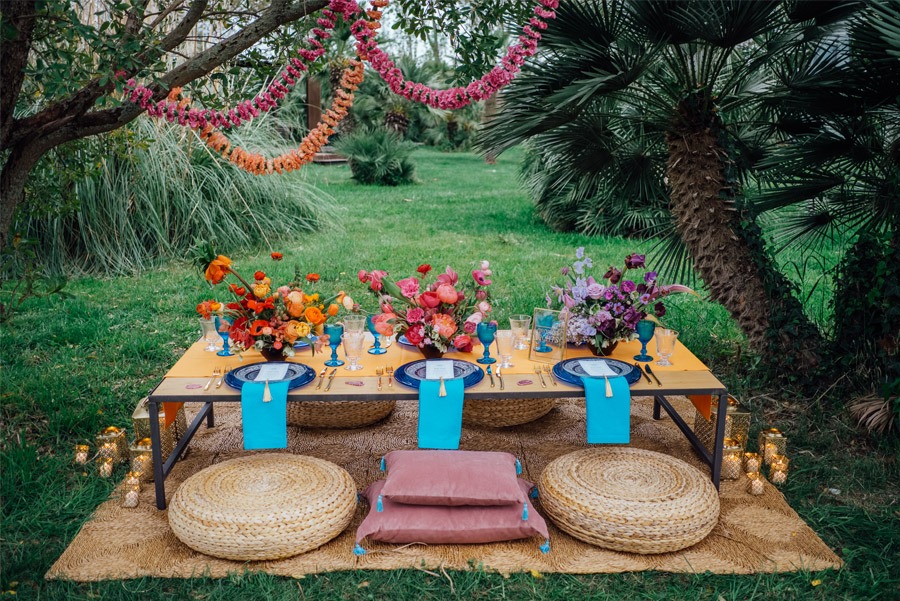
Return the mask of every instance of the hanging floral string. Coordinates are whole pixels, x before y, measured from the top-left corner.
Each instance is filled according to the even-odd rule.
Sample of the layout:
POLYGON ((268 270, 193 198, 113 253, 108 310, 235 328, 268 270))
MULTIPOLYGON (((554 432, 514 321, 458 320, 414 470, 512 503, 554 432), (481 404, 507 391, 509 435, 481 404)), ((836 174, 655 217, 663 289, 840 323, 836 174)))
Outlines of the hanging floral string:
POLYGON ((331 0, 327 9, 323 9, 317 23, 320 27, 314 28, 307 42, 308 48, 300 47, 297 52, 301 58, 292 58, 276 80, 271 83, 266 90, 254 98, 241 101, 233 108, 220 110, 192 108, 183 102, 177 102, 170 97, 156 103, 152 102, 153 90, 137 83, 134 79, 127 80, 125 88, 125 100, 139 104, 151 117, 164 118, 169 122, 194 129, 203 129, 210 125, 216 128, 234 128, 276 107, 313 63, 325 53, 323 41, 329 39, 339 14, 347 22, 359 13, 359 7, 351 0, 331 0))
MULTIPOLYGON (((366 20, 360 18, 352 25, 351 30, 367 55, 370 64, 388 84, 392 92, 413 101, 421 102, 435 108, 452 110, 462 108, 475 101, 486 100, 514 79, 526 59, 536 53, 538 41, 542 38, 540 31, 547 29, 547 20, 555 18, 559 0, 540 0, 534 11, 534 15, 523 28, 517 42, 509 46, 501 62, 479 80, 474 81, 467 86, 441 90, 435 90, 423 84, 405 80, 402 73, 386 53, 378 47, 366 20)), ((371 3, 377 9, 387 6, 386 0, 371 3)), ((373 11, 379 19, 382 12, 375 10, 367 12, 371 19, 373 11)))

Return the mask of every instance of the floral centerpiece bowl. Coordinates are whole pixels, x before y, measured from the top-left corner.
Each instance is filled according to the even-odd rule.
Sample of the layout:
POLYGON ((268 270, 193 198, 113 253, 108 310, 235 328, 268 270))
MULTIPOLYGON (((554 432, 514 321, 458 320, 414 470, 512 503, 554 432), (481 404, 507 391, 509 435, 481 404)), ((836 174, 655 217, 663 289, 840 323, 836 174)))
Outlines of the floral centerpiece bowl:
POLYGON ((375 328, 382 335, 389 336, 393 334, 404 335, 410 344, 418 347, 426 358, 435 358, 450 350, 469 352, 473 350, 474 337, 478 324, 486 320, 492 309, 489 292, 491 271, 488 261, 481 261, 479 269, 471 270, 471 276, 463 278, 449 266, 431 282, 425 281, 432 268, 429 264, 419 265, 415 275, 396 281, 391 280, 386 271, 376 270, 369 272, 361 270, 358 275, 361 282, 366 283, 378 298, 381 312, 373 317, 375 328))
POLYGON ((627 256, 622 270, 611 265, 599 281, 590 272, 594 265, 590 257, 585 256, 583 247, 576 250, 576 261, 570 266, 563 267, 560 273, 567 278, 563 284, 552 286, 546 297, 548 307, 566 311, 568 315, 567 340, 576 345, 587 344, 595 355, 610 355, 619 342, 637 339, 637 324, 646 318, 656 322, 666 314, 666 308, 661 299, 669 294, 680 292, 696 293, 686 286, 678 285, 659 285, 656 271, 645 271, 637 281, 624 277, 629 270, 646 269, 644 254, 631 253, 627 256))
MULTIPOLYGON (((240 353, 252 348, 258 350, 266 360, 278 360, 294 356, 293 345, 299 341, 305 342, 312 347, 313 353, 325 342, 321 337, 314 342, 311 337, 314 333, 320 333, 327 320, 337 315, 342 306, 348 310, 353 310, 355 306, 351 298, 342 292, 327 299, 322 299, 319 293, 310 290, 319 280, 319 274, 309 273, 301 280, 301 274, 296 270, 293 282, 274 289, 271 280, 264 271, 255 271, 251 284, 235 270, 232 260, 220 254, 208 264, 205 274, 207 281, 214 285, 223 283, 230 274, 240 282, 227 284, 235 300, 224 305, 223 327, 227 327, 233 349, 240 353)), ((273 260, 280 260, 282 255, 278 253, 272 253, 273 260)))

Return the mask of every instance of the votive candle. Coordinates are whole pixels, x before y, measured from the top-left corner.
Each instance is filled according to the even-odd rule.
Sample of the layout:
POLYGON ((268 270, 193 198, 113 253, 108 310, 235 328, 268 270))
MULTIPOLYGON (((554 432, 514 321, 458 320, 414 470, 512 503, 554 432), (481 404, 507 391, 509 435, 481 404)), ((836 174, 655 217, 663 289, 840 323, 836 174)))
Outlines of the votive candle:
POLYGON ((771 468, 770 477, 771 481, 775 484, 780 485, 785 483, 787 479, 787 475, 789 464, 789 459, 782 455, 774 455, 770 468, 771 468))
POLYGON ((76 464, 83 465, 88 462, 89 446, 84 444, 75 444, 75 457, 74 459, 76 464))
POLYGON ((126 486, 136 486, 140 487, 141 483, 141 474, 137 472, 133 471, 129 471, 126 475, 124 482, 126 486))
POLYGON ((759 472, 747 472, 748 481, 748 492, 752 495, 762 495, 764 491, 764 481, 759 472))
POLYGON ((113 469, 113 459, 109 457, 100 457, 98 460, 98 467, 99 475, 104 478, 108 478, 112 475, 113 469))
POLYGON ((758 453, 749 452, 745 452, 743 458, 744 456, 744 470, 748 473, 758 473, 761 468, 761 462, 760 457, 758 453))
POLYGON ((124 487, 124 493, 122 497, 122 506, 126 508, 133 508, 138 506, 141 486, 139 481, 136 483, 129 483, 126 479, 126 483, 124 487))

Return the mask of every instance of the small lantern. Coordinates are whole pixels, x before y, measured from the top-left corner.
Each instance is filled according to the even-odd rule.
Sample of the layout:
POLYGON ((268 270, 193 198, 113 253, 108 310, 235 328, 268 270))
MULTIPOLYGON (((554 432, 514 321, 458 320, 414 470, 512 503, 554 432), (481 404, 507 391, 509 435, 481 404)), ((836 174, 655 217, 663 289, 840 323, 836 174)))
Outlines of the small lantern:
POLYGON ((108 478, 112 475, 113 469, 113 459, 109 457, 98 457, 98 470, 100 477, 104 478, 108 478))
POLYGON ((133 442, 129 449, 131 461, 131 471, 139 474, 142 481, 150 481, 153 479, 152 458, 152 444, 150 438, 144 438, 133 442))
POLYGON ((755 496, 762 495, 764 491, 764 481, 759 472, 747 472, 748 482, 748 488, 747 486, 748 493, 755 496))
POLYGON ((743 447, 735 440, 727 437, 724 441, 724 448, 721 469, 721 479, 734 480, 739 478, 742 472, 742 453, 743 447))
POLYGON ((777 427, 759 431, 758 438, 758 448, 759 452, 763 457, 764 462, 768 465, 770 465, 775 455, 786 455, 786 450, 787 440, 777 427))
MULTIPOLYGON (((730 438, 744 448, 748 439, 750 423, 750 412, 741 406, 734 397, 729 396, 726 412, 724 431, 724 438, 730 438)), ((718 399, 713 399, 710 411, 711 418, 708 420, 697 411, 695 415, 694 431, 698 437, 708 449, 712 449, 717 421, 718 405, 718 399)))
POLYGON ((758 453, 748 452, 743 453, 744 463, 744 471, 748 473, 758 473, 762 466, 760 455, 758 453))
POLYGON ((127 460, 128 455, 125 431, 126 430, 111 426, 104 429, 96 438, 96 442, 97 448, 102 450, 105 444, 110 443, 115 447, 109 456, 116 462, 127 460))
MULTIPOLYGON (((173 450, 179 437, 178 433, 182 423, 186 423, 183 406, 177 411, 175 422, 166 427, 166 415, 163 406, 160 406, 158 417, 161 447, 163 462, 167 459, 173 450)), ((145 397, 138 402, 132 415, 135 441, 151 437, 150 426, 150 417, 148 405, 149 399, 145 397)), ((185 430, 181 430, 182 436, 185 430)), ((163 405, 171 405, 167 403, 163 405)))
POLYGON ((76 464, 83 465, 87 463, 89 458, 89 446, 84 444, 76 444, 75 449, 74 460, 76 464))
POLYGON ((773 484, 780 485, 786 483, 789 464, 789 459, 783 455, 774 455, 770 467, 769 477, 773 484))

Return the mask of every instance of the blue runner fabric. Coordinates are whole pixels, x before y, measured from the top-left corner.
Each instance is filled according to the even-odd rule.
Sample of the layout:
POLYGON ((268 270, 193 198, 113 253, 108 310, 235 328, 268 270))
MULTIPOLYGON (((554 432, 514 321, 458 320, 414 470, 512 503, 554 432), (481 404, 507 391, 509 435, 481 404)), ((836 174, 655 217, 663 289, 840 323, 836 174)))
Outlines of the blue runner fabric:
POLYGON ((458 449, 461 437, 464 385, 462 378, 444 380, 446 397, 438 397, 440 380, 424 380, 420 381, 419 395, 418 447, 430 449, 458 449))
POLYGON ((630 442, 630 408, 631 398, 629 385, 625 378, 621 376, 608 378, 614 396, 606 398, 606 385, 605 378, 599 377, 583 377, 582 380, 584 385, 586 402, 587 443, 592 444, 626 444, 630 442))
POLYGON ((241 391, 241 403, 244 445, 245 450, 266 449, 283 449, 287 447, 287 440, 286 407, 288 387, 288 381, 269 382, 269 387, 272 398, 270 402, 262 402, 266 382, 244 382, 241 391))

